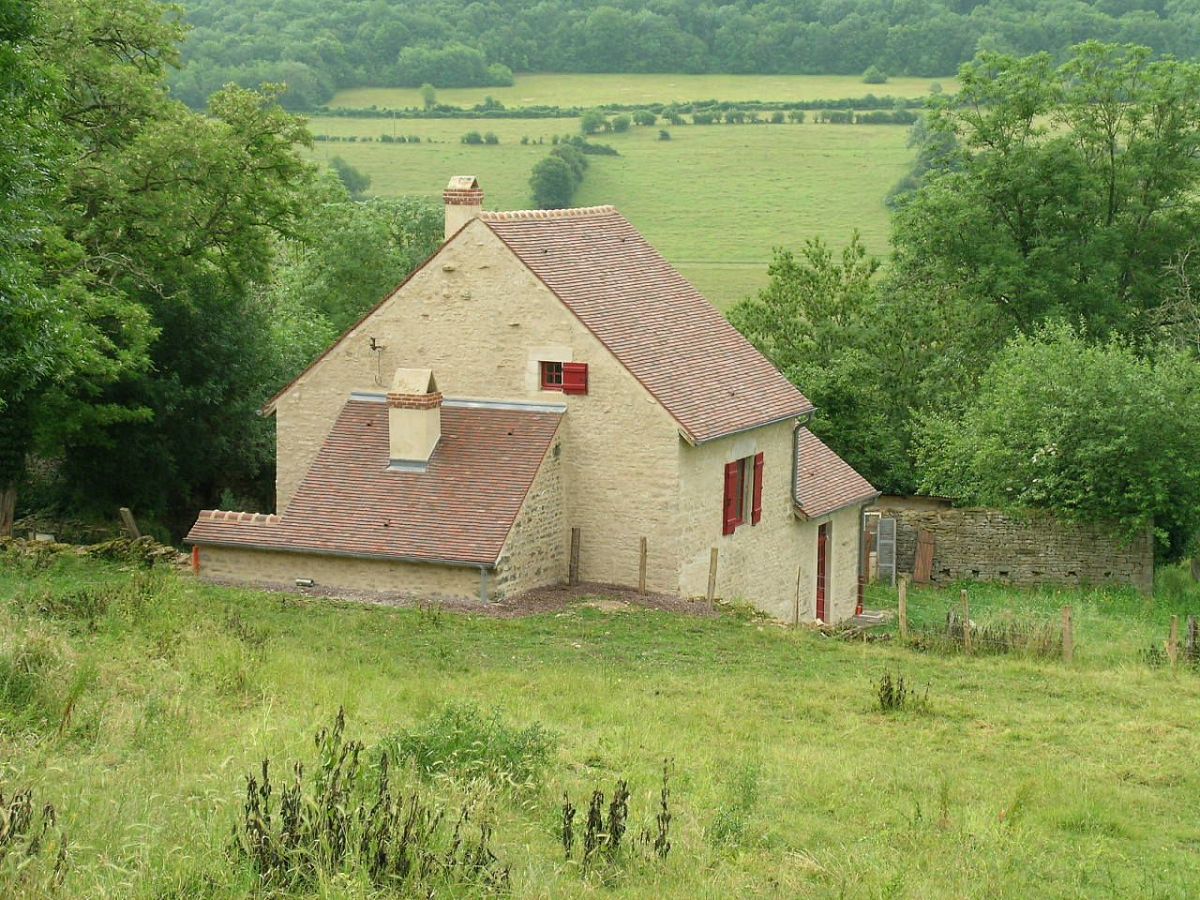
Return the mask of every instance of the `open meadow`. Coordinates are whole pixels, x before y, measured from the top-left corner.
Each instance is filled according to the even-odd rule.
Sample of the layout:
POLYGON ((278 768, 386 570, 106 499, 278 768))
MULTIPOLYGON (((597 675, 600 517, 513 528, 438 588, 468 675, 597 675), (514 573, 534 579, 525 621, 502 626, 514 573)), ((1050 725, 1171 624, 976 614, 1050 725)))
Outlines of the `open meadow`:
MULTIPOLYGON (((88 897, 243 896, 254 883, 249 862, 230 850, 251 775, 268 756, 276 789, 291 782, 291 760, 317 765, 313 734, 345 707, 345 736, 364 740, 363 762, 371 772, 387 735, 405 765, 390 777, 454 811, 465 799, 474 804, 471 821, 492 824, 491 850, 509 871, 513 896, 730 897, 1185 897, 1200 879, 1199 674, 1184 666, 1173 672, 1146 650, 1164 639, 1170 615, 1195 606, 1194 587, 1149 600, 1121 591, 1021 592, 973 587, 973 616, 981 623, 1054 621, 1063 602, 1075 606, 1075 662, 1021 654, 977 656, 847 640, 779 626, 732 610, 701 618, 599 602, 517 619, 339 603, 200 584, 184 574, 66 557, 0 560, 0 793, 32 787, 36 803, 52 802, 69 841, 61 892, 88 897), (581 843, 592 790, 605 792, 604 816, 618 779, 628 779, 628 842, 618 854, 599 853, 585 874, 577 844, 566 861, 561 838, 564 791, 578 810, 572 831, 581 843), (916 690, 916 706, 882 712, 878 685, 885 670, 916 690), (670 760, 668 855, 653 852, 664 760, 670 760)), ((910 620, 937 630, 958 592, 927 590, 910 594, 910 620)), ((351 873, 293 888, 301 896, 370 896, 364 877, 351 873)), ((895 593, 882 587, 869 594, 868 606, 895 608, 895 593)), ((40 856, 25 872, 27 894, 51 863, 40 856)))
MULTIPOLYGON (((950 93, 958 88, 954 76, 939 78, 893 77, 883 84, 866 84, 858 75, 616 74, 529 73, 516 75, 512 87, 443 88, 437 91, 438 103, 471 107, 490 96, 510 107, 546 105, 571 106, 597 106, 607 104, 652 104, 708 100, 731 101, 777 101, 832 100, 873 95, 916 98, 928 95, 934 82, 950 93)), ((398 108, 422 106, 422 96, 417 88, 356 88, 337 92, 329 106, 347 108, 398 108)))
MULTIPOLYGON (((626 133, 598 135, 594 140, 614 146, 621 156, 593 156, 574 205, 614 204, 708 298, 722 308, 764 286, 772 247, 798 247, 807 238, 819 236, 840 247, 857 227, 870 251, 883 257, 888 251, 889 222, 884 197, 910 166, 913 152, 907 145, 909 128, 891 125, 806 124, 634 127, 626 133), (659 140, 660 127, 670 131, 670 141, 659 140)), ((371 192, 384 196, 407 194, 438 198, 450 175, 467 173, 479 176, 490 209, 529 208, 529 173, 550 149, 551 136, 579 133, 578 119, 398 119, 315 117, 309 122, 312 133, 360 140, 316 143, 315 159, 343 158, 372 178, 371 192), (459 139, 471 130, 496 133, 496 145, 464 145, 459 139), (422 143, 379 143, 381 135, 418 136, 422 143)))

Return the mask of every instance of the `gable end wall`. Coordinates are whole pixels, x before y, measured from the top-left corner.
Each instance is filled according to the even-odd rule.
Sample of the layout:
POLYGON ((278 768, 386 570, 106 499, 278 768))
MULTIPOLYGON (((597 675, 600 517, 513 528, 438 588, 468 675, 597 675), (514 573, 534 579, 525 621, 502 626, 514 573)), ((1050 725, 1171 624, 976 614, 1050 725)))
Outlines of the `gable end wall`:
POLYGON ((512 253, 482 221, 471 222, 404 285, 280 397, 277 403, 277 509, 283 513, 352 390, 380 392, 397 367, 429 367, 445 397, 564 404, 568 407, 558 434, 563 446, 562 474, 566 533, 574 526, 582 529, 581 576, 584 580, 637 584, 640 536, 652 540, 648 584, 654 590, 676 591, 679 583, 679 440, 677 423, 589 330, 512 253), (589 369, 589 394, 579 397, 539 389, 538 359, 587 362, 589 369), (369 346, 372 336, 383 349, 375 353, 369 346))

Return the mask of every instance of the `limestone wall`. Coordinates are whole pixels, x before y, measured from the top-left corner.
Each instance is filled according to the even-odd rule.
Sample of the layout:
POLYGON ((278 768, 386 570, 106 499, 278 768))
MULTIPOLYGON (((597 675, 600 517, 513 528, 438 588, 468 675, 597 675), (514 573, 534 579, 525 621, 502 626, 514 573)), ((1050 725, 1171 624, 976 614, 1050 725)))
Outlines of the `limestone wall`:
POLYGON ((859 506, 805 522, 794 515, 791 495, 792 463, 792 423, 788 421, 694 447, 682 445, 680 449, 680 532, 683 544, 679 591, 687 597, 706 593, 711 547, 718 547, 717 594, 723 598, 745 600, 782 622, 809 621, 815 617, 817 533, 819 524, 831 521, 830 576, 827 594, 827 615, 833 622, 853 615, 857 597, 859 506), (725 463, 760 453, 764 453, 762 519, 757 525, 743 524, 730 535, 722 534, 725 463))
POLYGON ((566 519, 565 499, 563 495, 563 445, 556 439, 528 493, 499 558, 493 588, 495 598, 512 596, 537 587, 564 583, 568 578, 570 528, 566 519))
POLYGON ((1147 593, 1153 586, 1153 540, 1149 531, 1128 543, 1101 527, 1066 524, 1044 514, 1031 514, 1028 520, 1010 516, 997 510, 977 508, 958 509, 926 503, 909 503, 906 498, 884 497, 877 505, 882 514, 897 519, 897 569, 901 572, 913 572, 918 530, 928 530, 935 539, 932 579, 936 584, 963 580, 997 581, 1019 585, 1055 584, 1072 585, 1103 584, 1131 585, 1147 593))
POLYGON ((568 525, 582 528, 581 577, 585 580, 636 584, 641 534, 653 542, 647 579, 651 589, 672 592, 678 589, 678 424, 554 295, 522 265, 481 221, 471 224, 360 325, 280 399, 277 405, 277 509, 283 513, 352 389, 380 391, 397 367, 430 367, 445 397, 565 403, 568 409, 559 433, 564 446, 563 487, 568 525), (585 361, 589 367, 589 393, 578 397, 540 389, 538 360, 585 361), (372 337, 381 351, 370 350, 372 337))
POLYGON ((252 584, 293 586, 297 579, 313 579, 317 588, 344 588, 426 600, 447 599, 479 600, 480 573, 477 568, 455 567, 314 554, 246 549, 206 545, 200 548, 200 574, 202 578, 236 581, 252 584))

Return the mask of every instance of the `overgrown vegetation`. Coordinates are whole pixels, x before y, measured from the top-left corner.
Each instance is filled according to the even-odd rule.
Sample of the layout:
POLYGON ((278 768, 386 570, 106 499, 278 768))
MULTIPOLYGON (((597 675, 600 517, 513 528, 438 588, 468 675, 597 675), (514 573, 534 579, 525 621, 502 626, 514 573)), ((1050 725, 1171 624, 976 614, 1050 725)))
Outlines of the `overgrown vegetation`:
POLYGON ((381 752, 396 761, 410 761, 418 773, 426 777, 447 776, 462 780, 479 779, 515 787, 533 787, 549 763, 557 744, 556 738, 537 721, 521 729, 509 724, 498 708, 487 713, 474 703, 451 703, 418 725, 389 737, 381 744, 381 752))
POLYGON ((891 672, 885 670, 879 678, 875 694, 881 712, 911 711, 918 712, 929 711, 928 686, 923 694, 918 694, 906 680, 903 673, 897 673, 894 677, 891 672))
POLYGON ((37 806, 32 788, 13 788, 0 779, 0 890, 11 896, 31 896, 47 894, 58 889, 66 876, 68 861, 68 841, 58 824, 56 808, 48 803, 37 806))
MULTIPOLYGON (((1196 817, 1177 798, 1195 788, 1193 720, 1200 711, 1200 677, 1190 665, 1150 670, 1138 654, 1167 640, 1171 615, 1185 620, 1200 594, 1182 581, 1154 599, 1123 591, 1021 591, 982 585, 971 588, 972 617, 980 627, 997 620, 1048 621, 1066 604, 1076 613, 1073 664, 1016 654, 917 653, 897 642, 845 642, 732 614, 700 619, 653 612, 576 608, 519 620, 331 603, 203 585, 165 570, 143 600, 129 591, 130 565, 57 554, 36 569, 8 556, 0 562, 0 653, 35 674, 35 698, 19 719, 0 709, 3 794, 33 788, 35 809, 52 803, 71 838, 60 895, 237 895, 276 891, 326 851, 282 855, 283 797, 293 797, 298 760, 305 834, 322 835, 318 799, 327 797, 363 828, 380 796, 381 759, 388 747, 388 793, 399 818, 380 878, 395 878, 403 846, 416 866, 418 844, 398 838, 413 806, 441 819, 423 846, 440 861, 426 870, 440 895, 478 892, 462 853, 491 824, 487 847, 507 867, 513 895, 570 895, 602 889, 618 897, 838 893, 876 895, 920 863, 923 881, 966 896, 984 870, 995 895, 1024 897, 1032 880, 1057 894, 1079 886, 1078 855, 1090 853, 1088 873, 1126 896, 1141 894, 1148 865, 1164 895, 1187 895, 1200 864, 1176 843, 1192 832, 1196 817), (540 773, 514 791, 501 778, 422 776, 413 758, 392 755, 396 736, 422 734, 421 747, 463 748, 466 734, 487 734, 493 709, 510 738, 538 722, 554 722, 557 739, 540 773), (247 792, 239 773, 253 773, 258 807, 270 809, 267 878, 231 843, 233 823, 245 835, 247 792), (876 690, 883 670, 919 696, 927 689, 936 716, 880 712, 876 690), (79 597, 85 589, 109 597, 94 619, 43 611, 26 599, 79 597), (337 753, 317 750, 312 732, 342 704, 348 710, 337 753), (321 779, 323 757, 344 777, 358 742, 356 787, 349 798, 321 779), (479 709, 474 725, 433 735, 447 707, 479 709), (470 806, 454 873, 442 871, 464 803, 470 806), (594 791, 602 790, 587 873, 581 872, 594 791), (626 784, 614 818, 625 827, 614 860, 608 853, 618 781, 626 784), (564 795, 574 808, 570 862, 563 857, 564 795), (673 760, 664 806, 661 759, 673 760), (896 855, 897 834, 911 842, 903 859, 896 855), (1018 810, 1021 832, 1014 843, 1011 818, 1018 810), (938 786, 949 781, 943 814, 938 786)), ((293 892, 364 898, 379 895, 359 840, 346 843, 341 868, 293 892)), ((914 587, 907 606, 913 631, 941 630, 958 593, 914 587)), ((895 593, 871 586, 868 607, 895 608, 895 593)), ((39 879, 52 873, 57 846, 38 856, 39 879)))
POLYGON ((464 805, 452 830, 446 831, 443 811, 417 791, 395 786, 386 748, 372 769, 363 764, 364 744, 344 738, 345 714, 340 709, 332 725, 316 733, 317 762, 306 781, 303 763, 295 762, 290 783, 272 784, 269 758, 263 760, 259 774, 247 776, 245 802, 234 828, 232 850, 236 859, 247 862, 265 887, 290 890, 312 887, 340 873, 394 891, 432 895, 440 885, 466 885, 488 892, 507 890, 510 873, 493 851, 491 824, 470 822, 471 808, 464 805))
POLYGON ((648 824, 630 838, 626 835, 630 828, 629 789, 626 780, 618 780, 606 807, 604 791, 598 789, 592 790, 585 820, 577 829, 575 822, 579 811, 566 793, 562 801, 560 838, 565 860, 577 859, 584 877, 601 863, 613 866, 628 858, 665 860, 671 851, 670 826, 673 817, 670 808, 670 760, 663 763, 661 787, 652 826, 648 824))

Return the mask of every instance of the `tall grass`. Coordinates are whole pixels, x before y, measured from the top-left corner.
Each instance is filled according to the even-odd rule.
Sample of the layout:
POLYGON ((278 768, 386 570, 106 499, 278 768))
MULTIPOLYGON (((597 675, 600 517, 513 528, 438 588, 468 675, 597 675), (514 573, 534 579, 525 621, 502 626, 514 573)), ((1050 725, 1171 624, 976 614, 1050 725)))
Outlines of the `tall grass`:
MULTIPOLYGON (((493 826, 486 845, 507 868, 514 896, 931 896, 1063 896, 1189 896, 1200 877, 1200 811, 1185 799, 1199 794, 1200 675, 1187 667, 1151 669, 1138 660, 1139 650, 1165 639, 1171 614, 1185 614, 1196 595, 1146 598, 1115 591, 1016 591, 970 585, 972 619, 1052 620, 1065 603, 1076 612, 1075 664, 1017 654, 976 655, 916 653, 893 642, 846 642, 733 615, 694 620, 651 611, 577 608, 518 621, 342 604, 204 585, 170 573, 141 592, 129 587, 136 572, 125 564, 66 559, 29 571, 0 563, 0 654, 33 678, 33 691, 13 691, 0 732, 0 791, 32 789, 35 809, 50 803, 71 842, 59 895, 67 897, 235 897, 278 894, 364 898, 385 895, 349 841, 342 866, 298 887, 268 878, 232 849, 232 823, 244 821, 249 772, 263 801, 262 760, 268 763, 271 833, 281 835, 281 803, 303 761, 301 797, 316 799, 320 751, 312 734, 343 705, 348 723, 340 746, 362 741, 348 818, 379 800, 381 746, 409 734, 443 760, 479 739, 495 712, 510 738, 537 723, 555 735, 544 765, 516 791, 502 778, 421 775, 414 756, 389 757, 387 780, 400 830, 413 809, 445 812, 428 846, 446 858, 464 801, 475 799, 461 839, 476 846, 483 820, 493 826), (930 692, 935 715, 882 714, 872 694, 885 669, 930 692), (105 608, 86 615, 41 608, 29 598, 78 596, 83 589, 112 592, 105 608), (448 706, 478 710, 470 740, 435 734, 448 706), (604 850, 619 781, 629 793, 615 808, 624 828, 615 859, 604 850), (581 869, 592 797, 604 792, 587 875, 581 869), (570 859, 564 858, 564 794, 575 808, 570 859), (674 759, 669 784, 662 782, 662 758, 674 759)), ((941 630, 957 593, 913 590, 910 618, 941 630)), ((475 884, 437 880, 442 894, 472 894, 475 884)), ((869 605, 883 606, 895 596, 873 590, 869 605)), ((507 753, 487 751, 488 767, 507 753)))

